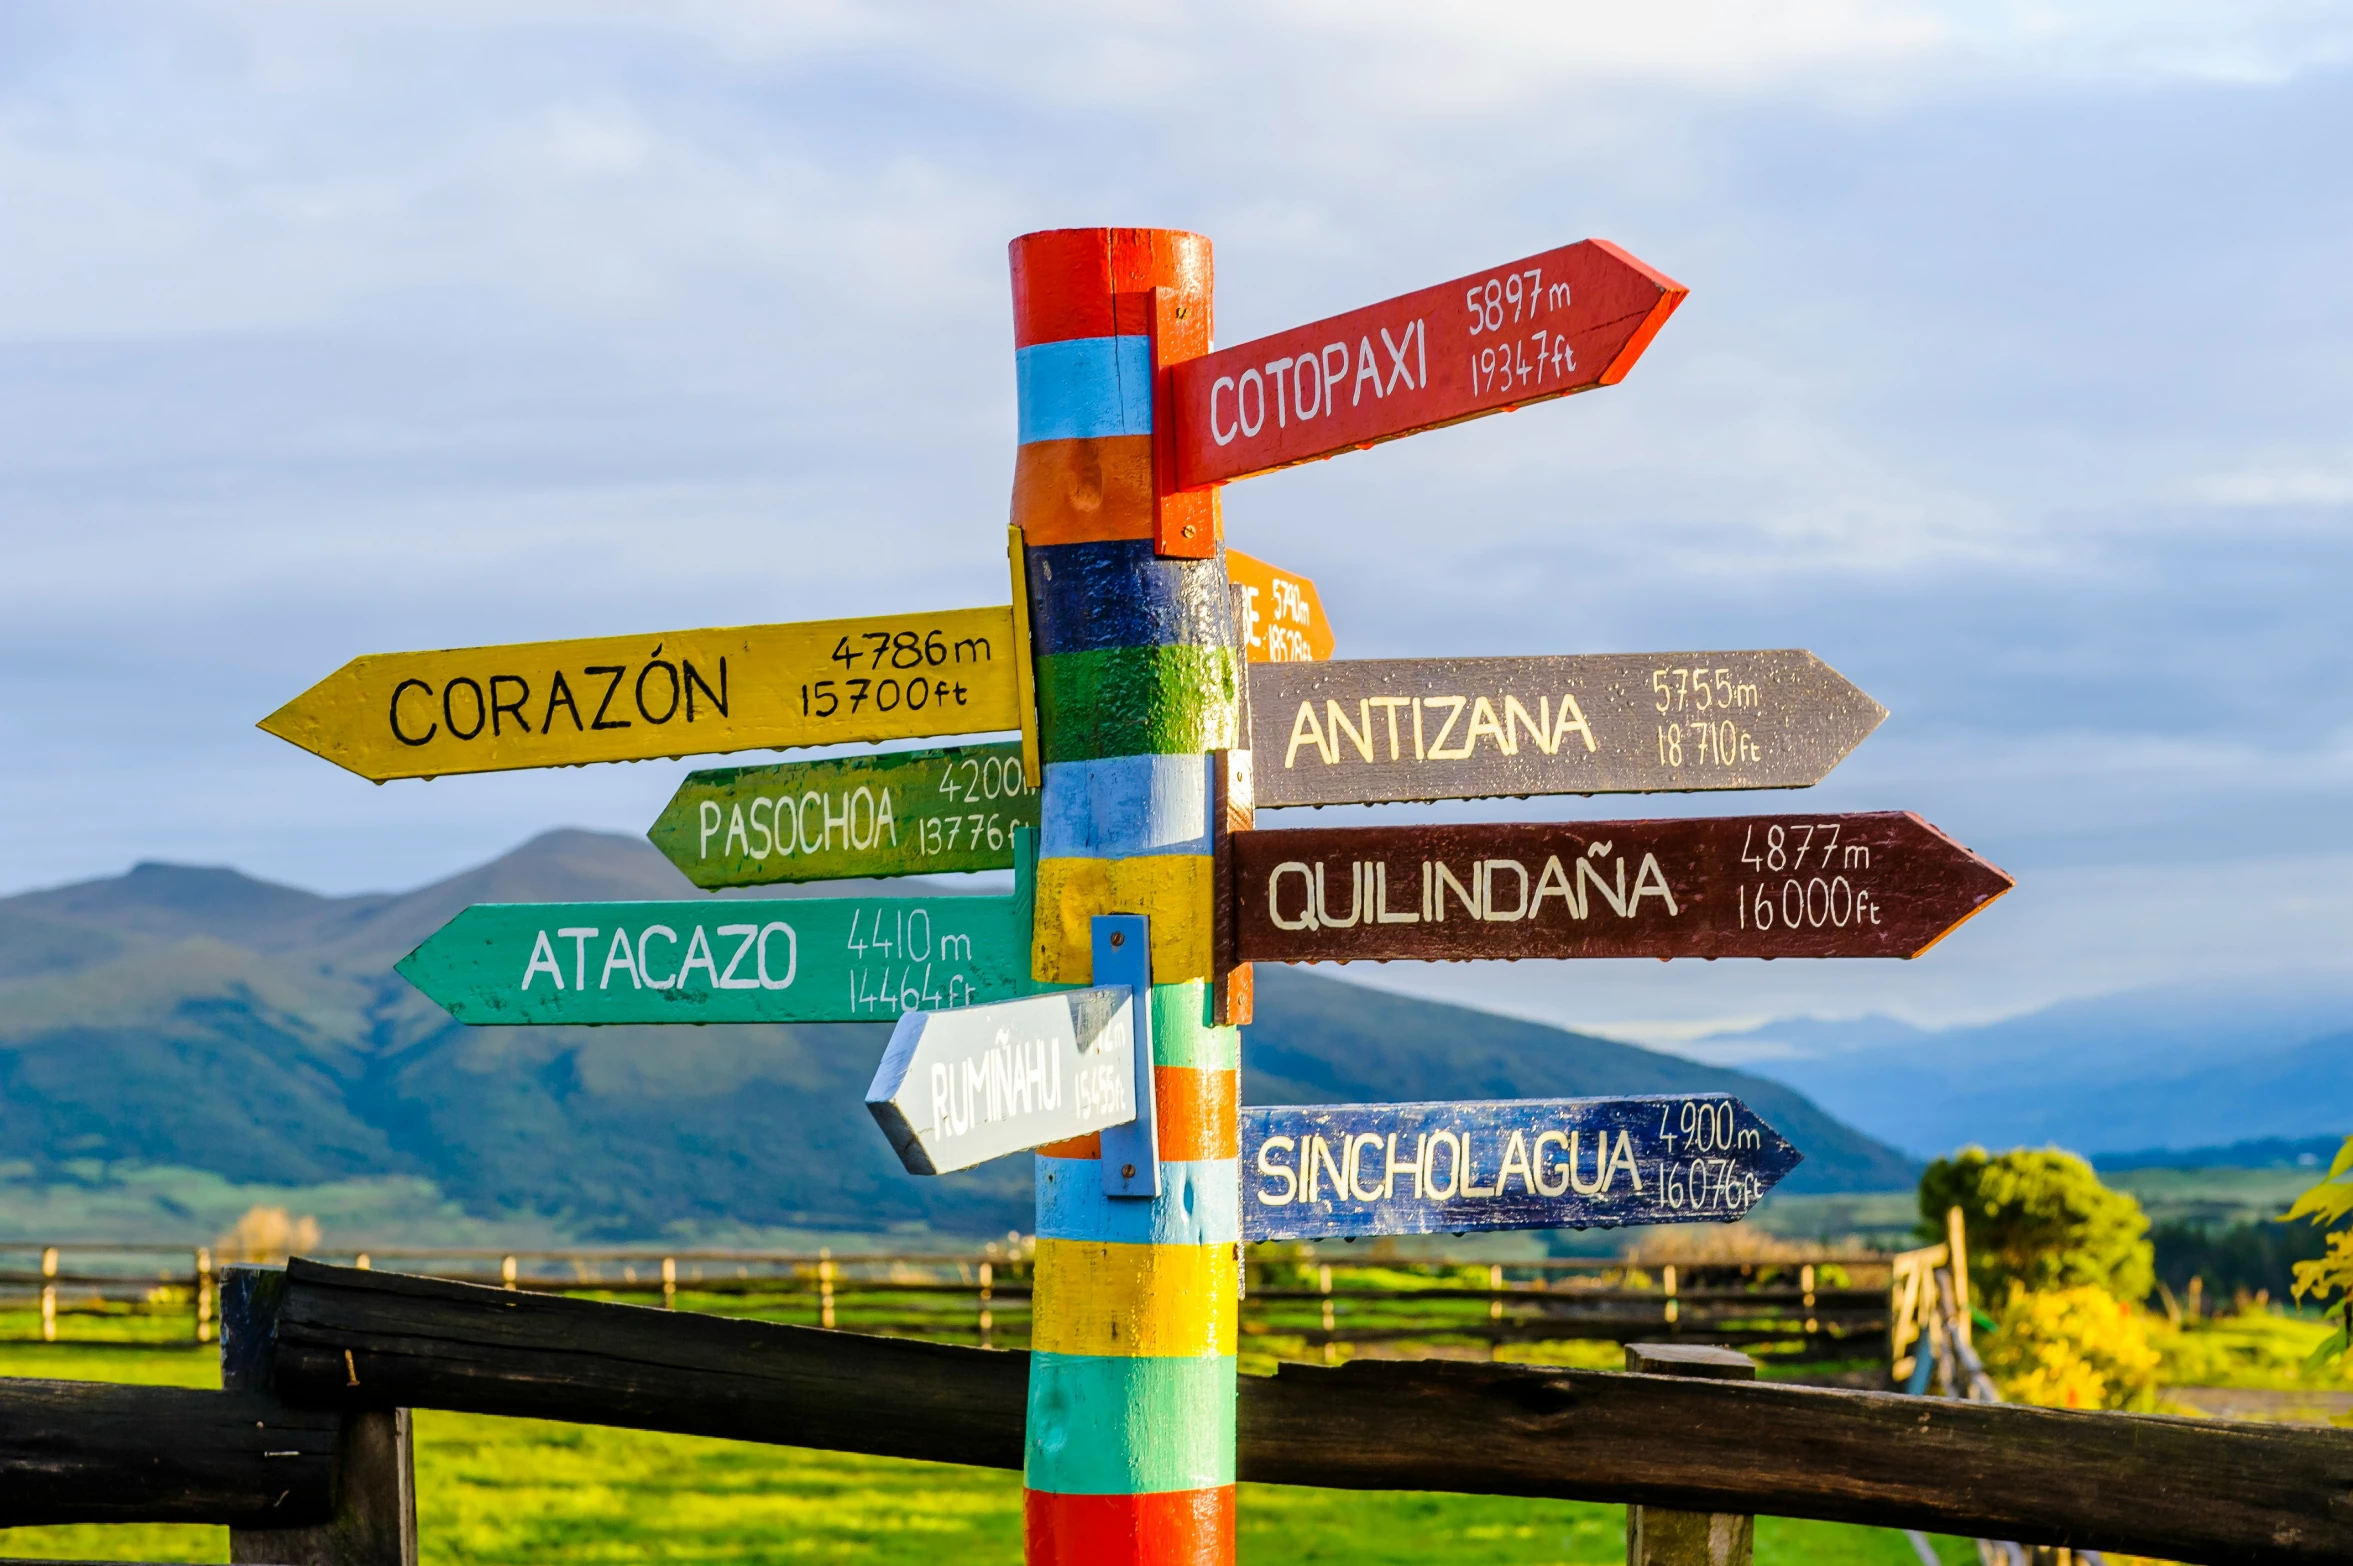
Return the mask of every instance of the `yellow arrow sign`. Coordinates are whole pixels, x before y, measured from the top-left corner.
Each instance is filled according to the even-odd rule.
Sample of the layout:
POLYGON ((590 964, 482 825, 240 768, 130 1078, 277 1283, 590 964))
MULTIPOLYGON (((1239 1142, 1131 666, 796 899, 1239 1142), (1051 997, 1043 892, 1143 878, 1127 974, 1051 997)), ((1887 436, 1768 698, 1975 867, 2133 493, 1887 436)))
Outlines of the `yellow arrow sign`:
POLYGON ((1026 726, 1017 675, 1029 658, 1008 607, 357 657, 260 723, 273 734, 373 780, 1013 730, 1026 726))

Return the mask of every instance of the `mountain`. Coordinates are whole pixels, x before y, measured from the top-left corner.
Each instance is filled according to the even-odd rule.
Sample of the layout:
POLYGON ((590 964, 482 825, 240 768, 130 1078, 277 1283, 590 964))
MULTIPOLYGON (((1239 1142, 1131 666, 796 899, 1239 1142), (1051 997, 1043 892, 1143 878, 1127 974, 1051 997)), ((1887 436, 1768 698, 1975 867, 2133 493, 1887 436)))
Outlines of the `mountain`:
MULTIPOLYGON (((114 1165, 172 1165, 249 1182, 304 1184, 375 1174, 428 1178, 472 1213, 553 1215, 582 1232, 617 1238, 729 1224, 872 1230, 907 1224, 974 1233, 1023 1226, 1031 1215, 1030 1168, 1020 1159, 927 1181, 905 1175, 862 1106, 888 1024, 520 1029, 460 1027, 392 972, 394 961, 469 902, 704 897, 643 840, 559 830, 478 868, 407 893, 330 898, 218 869, 144 863, 122 876, 0 900, 0 1150, 40 1178, 114 1165)), ((1258 1019, 1246 1033, 1244 1097, 1255 1103, 1723 1089, 1738 1093, 1808 1154, 1786 1189, 1884 1189, 1908 1184, 1913 1166, 1777 1083, 1625 1045, 1437 1003, 1404 999, 1305 971, 1261 968, 1258 1019)), ((863 882, 725 895, 904 894, 909 882, 863 882)))
POLYGON ((2131 1149, 2134 1156, 2273 1138, 2297 1140, 2353 1131, 2353 1075, 2343 1068, 2353 1037, 2353 981, 2339 974, 2270 979, 2258 989, 2176 985, 2073 1001, 1991 1024, 1931 1031, 1880 1016, 1833 1022, 1801 1018, 1703 1038, 1685 1048, 1703 1060, 1735 1063, 1796 1088, 1836 1116, 1917 1155, 1930 1156, 1973 1141, 1992 1146, 2056 1144, 2103 1158, 2131 1149))

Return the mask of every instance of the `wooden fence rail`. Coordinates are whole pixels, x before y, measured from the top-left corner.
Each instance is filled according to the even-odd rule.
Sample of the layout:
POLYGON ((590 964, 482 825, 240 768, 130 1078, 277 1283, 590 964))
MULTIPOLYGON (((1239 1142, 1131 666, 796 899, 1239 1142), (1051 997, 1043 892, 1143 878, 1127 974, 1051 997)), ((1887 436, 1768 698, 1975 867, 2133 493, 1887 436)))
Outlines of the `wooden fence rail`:
MULTIPOLYGON (((1432 1490, 1565 1498, 1788 1516, 2150 1554, 2185 1562, 2309 1562, 2353 1560, 2353 1432, 1993 1405, 1780 1385, 1463 1363, 1359 1361, 1334 1370, 1286 1365, 1275 1376, 1243 1378, 1238 1472, 1246 1480, 1344 1488, 1432 1490)), ((226 1361, 267 1368, 268 1386, 289 1403, 339 1408, 426 1407, 632 1427, 1005 1468, 1021 1466, 1027 1366, 1024 1354, 661 1311, 296 1261, 284 1274, 235 1273, 234 1309, 225 1309, 226 1361)))
MULTIPOLYGON (((1251 1352, 1290 1355, 1320 1349, 1328 1362, 1346 1345, 1452 1340, 1490 1344, 1649 1338, 1763 1345, 1812 1357, 1875 1356, 1889 1320, 1886 1291, 1838 1281, 1887 1270, 1886 1257, 1824 1252, 1766 1263, 1643 1264, 1620 1258, 1545 1258, 1494 1264, 1436 1257, 1305 1258, 1291 1245, 1255 1247, 1239 1325, 1251 1352)), ((439 1250, 414 1254, 409 1272, 530 1292, 638 1299, 711 1311, 997 1346, 1021 1346, 1029 1330, 1030 1264, 1022 1244, 1003 1243, 980 1254, 898 1253, 846 1255, 737 1250, 439 1250)), ((209 1341, 213 1337, 217 1272, 204 1247, 93 1244, 0 1248, 0 1310, 38 1311, 37 1323, 15 1328, 51 1340, 209 1341), (40 1270, 4 1265, 18 1253, 40 1259, 40 1270)), ((396 1253, 349 1253, 362 1269, 396 1253)))

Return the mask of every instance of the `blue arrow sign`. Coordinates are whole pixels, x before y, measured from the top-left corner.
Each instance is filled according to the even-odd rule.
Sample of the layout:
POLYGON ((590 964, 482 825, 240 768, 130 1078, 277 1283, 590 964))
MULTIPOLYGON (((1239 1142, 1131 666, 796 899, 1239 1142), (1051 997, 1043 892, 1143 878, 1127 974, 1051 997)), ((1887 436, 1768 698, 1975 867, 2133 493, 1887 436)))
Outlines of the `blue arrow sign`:
POLYGON ((1257 1107, 1241 1111, 1242 1228, 1250 1241, 1737 1221, 1800 1161, 1802 1154, 1737 1099, 1723 1093, 1513 1101, 1257 1107))

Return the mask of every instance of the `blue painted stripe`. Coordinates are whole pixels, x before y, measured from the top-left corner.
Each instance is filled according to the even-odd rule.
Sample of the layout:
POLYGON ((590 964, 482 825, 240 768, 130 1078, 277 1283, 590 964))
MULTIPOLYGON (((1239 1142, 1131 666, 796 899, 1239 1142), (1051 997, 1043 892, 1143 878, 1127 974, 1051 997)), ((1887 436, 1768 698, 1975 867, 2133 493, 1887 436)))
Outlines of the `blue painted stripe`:
POLYGON ((1125 858, 1172 854, 1207 855, 1211 850, 1211 762, 1205 754, 1128 756, 1050 763, 1043 768, 1040 858, 1125 858))
POLYGON ((1107 1198, 1102 1194, 1100 1160, 1040 1156, 1035 1161, 1037 1237, 1122 1244, 1231 1245, 1239 1239, 1238 1170, 1234 1160, 1161 1161, 1161 1196, 1151 1201, 1107 1198))
POLYGON ((1151 434, 1151 340, 1141 335, 1064 340, 1017 349, 1018 442, 1151 434))
POLYGON ((1105 1357, 1031 1353, 1024 1474, 1026 1488, 1060 1494, 1127 1495, 1211 1488, 1234 1483, 1236 1359, 1224 1356, 1192 1358, 1105 1357))
POLYGON ((1226 576, 1218 561, 1158 557, 1149 538, 1032 546, 1027 552, 1034 646, 1041 655, 1124 648, 1178 645, 1223 646, 1232 644, 1230 599, 1226 576))

